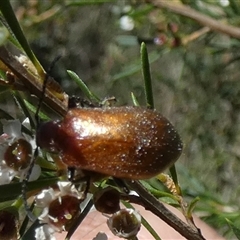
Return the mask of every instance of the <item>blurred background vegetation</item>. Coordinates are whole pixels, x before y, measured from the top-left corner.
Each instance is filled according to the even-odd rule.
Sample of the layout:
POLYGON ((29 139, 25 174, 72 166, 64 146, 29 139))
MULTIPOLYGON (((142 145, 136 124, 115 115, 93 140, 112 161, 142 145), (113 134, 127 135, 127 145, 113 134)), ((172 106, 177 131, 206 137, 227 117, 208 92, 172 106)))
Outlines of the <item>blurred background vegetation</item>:
MULTIPOLYGON (((240 91, 240 50, 240 38, 230 33, 215 29, 203 22, 189 18, 178 12, 174 12, 168 5, 164 7, 155 7, 151 4, 156 1, 124 1, 80 1, 70 0, 66 1, 50 0, 46 1, 28 0, 11 2, 25 34, 38 58, 46 69, 56 56, 63 56, 54 68, 53 75, 60 83, 69 95, 81 95, 79 88, 73 83, 66 73, 68 69, 76 72, 85 82, 95 94, 103 99, 107 96, 115 96, 118 100, 117 105, 132 105, 130 93, 134 93, 141 105, 145 105, 145 100, 140 61, 139 44, 144 40, 147 44, 151 65, 155 108, 170 120, 177 128, 184 143, 184 151, 176 166, 184 197, 188 201, 199 195, 200 200, 196 207, 195 212, 204 220, 213 226, 228 239, 233 237, 226 219, 231 220, 236 226, 240 227, 240 216, 239 212, 240 200, 240 150, 239 146, 240 140, 240 91)), ((237 27, 240 25, 240 1, 228 0, 197 0, 170 0, 161 2, 180 7, 189 7, 201 14, 206 19, 218 20, 218 25, 227 24, 237 27)))

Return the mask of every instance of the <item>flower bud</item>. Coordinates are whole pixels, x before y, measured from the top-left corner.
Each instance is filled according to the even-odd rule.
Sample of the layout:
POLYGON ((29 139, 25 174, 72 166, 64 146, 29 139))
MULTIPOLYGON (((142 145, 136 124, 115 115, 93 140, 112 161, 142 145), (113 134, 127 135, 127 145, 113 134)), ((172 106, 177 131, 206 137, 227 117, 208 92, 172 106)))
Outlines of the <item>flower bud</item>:
POLYGON ((95 207, 98 211, 104 213, 108 214, 112 214, 120 210, 120 193, 115 189, 111 187, 108 187, 106 188, 96 192, 94 195, 93 199, 95 207))

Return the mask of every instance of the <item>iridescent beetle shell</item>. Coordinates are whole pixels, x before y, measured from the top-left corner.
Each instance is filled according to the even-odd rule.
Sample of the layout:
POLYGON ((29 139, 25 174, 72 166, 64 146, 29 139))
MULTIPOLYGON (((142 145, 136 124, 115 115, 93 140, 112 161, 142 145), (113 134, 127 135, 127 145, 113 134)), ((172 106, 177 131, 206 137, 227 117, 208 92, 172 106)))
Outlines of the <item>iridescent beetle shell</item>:
POLYGON ((37 144, 41 147, 51 152, 59 152, 62 160, 68 167, 73 167, 119 178, 134 179, 146 179, 154 176, 160 173, 175 162, 182 152, 182 142, 177 132, 169 121, 156 111, 138 107, 111 107, 107 108, 77 108, 69 110, 65 117, 60 121, 53 121, 42 124, 39 129, 37 135, 37 144))

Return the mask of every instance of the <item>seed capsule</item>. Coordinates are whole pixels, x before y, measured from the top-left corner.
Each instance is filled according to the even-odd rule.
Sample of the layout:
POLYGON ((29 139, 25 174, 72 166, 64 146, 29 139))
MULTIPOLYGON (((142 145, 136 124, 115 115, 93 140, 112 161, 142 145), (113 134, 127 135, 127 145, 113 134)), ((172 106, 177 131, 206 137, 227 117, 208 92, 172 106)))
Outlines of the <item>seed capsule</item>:
POLYGON ((69 110, 63 120, 59 121, 53 121, 42 124, 39 129, 37 135, 37 144, 41 147, 51 152, 55 152, 59 153, 63 162, 68 166, 119 178, 134 179, 144 179, 152 177, 163 171, 177 160, 182 151, 182 143, 178 134, 169 121, 161 115, 155 111, 139 107, 112 107, 110 108, 77 108, 69 110))

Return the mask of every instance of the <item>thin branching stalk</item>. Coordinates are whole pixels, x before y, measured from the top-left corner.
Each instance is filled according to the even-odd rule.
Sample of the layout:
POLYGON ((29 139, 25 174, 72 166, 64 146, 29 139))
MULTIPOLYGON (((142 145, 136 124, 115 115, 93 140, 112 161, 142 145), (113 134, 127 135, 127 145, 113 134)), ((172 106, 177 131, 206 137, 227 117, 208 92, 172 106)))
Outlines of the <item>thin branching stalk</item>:
POLYGON ((177 3, 164 0, 146 0, 147 3, 151 3, 152 4, 156 7, 158 8, 165 9, 174 13, 177 14, 187 17, 196 21, 200 24, 204 26, 208 27, 213 31, 219 32, 230 36, 235 38, 240 39, 240 28, 231 25, 212 18, 195 10, 188 6, 181 4, 177 4, 177 3))

